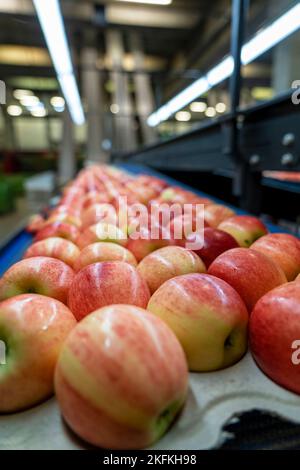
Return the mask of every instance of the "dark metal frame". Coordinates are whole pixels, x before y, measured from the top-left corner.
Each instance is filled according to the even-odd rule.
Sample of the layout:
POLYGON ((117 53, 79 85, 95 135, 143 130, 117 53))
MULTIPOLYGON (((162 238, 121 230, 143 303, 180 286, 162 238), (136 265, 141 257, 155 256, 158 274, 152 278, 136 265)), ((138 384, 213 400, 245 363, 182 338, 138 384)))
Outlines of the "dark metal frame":
POLYGON ((116 155, 115 160, 129 161, 133 163, 142 163, 160 170, 193 171, 213 171, 217 169, 234 170, 233 187, 234 194, 240 198, 240 203, 243 208, 258 213, 260 208, 261 179, 262 171, 269 170, 300 171, 300 106, 292 103, 292 92, 285 93, 263 104, 244 109, 239 108, 241 80, 241 71, 240 54, 243 41, 243 33, 245 21, 245 12, 247 0, 232 0, 232 30, 231 53, 235 60, 235 68, 230 80, 231 108, 230 113, 201 125, 193 131, 142 149, 136 152, 122 156, 116 155))

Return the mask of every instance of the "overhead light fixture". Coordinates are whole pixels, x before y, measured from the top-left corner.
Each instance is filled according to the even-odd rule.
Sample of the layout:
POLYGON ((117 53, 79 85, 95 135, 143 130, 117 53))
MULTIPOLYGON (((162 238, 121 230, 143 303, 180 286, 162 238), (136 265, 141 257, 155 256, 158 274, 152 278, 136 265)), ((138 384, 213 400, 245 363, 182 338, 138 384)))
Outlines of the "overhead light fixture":
POLYGON ((112 114, 118 114, 120 110, 120 108, 118 104, 114 103, 112 105, 111 103, 110 110, 112 114))
POLYGON ((204 113, 207 108, 207 104, 204 102, 192 102, 190 106, 191 111, 197 113, 204 113))
POLYGON ((63 97, 57 96, 53 96, 50 100, 51 105, 54 107, 64 107, 65 103, 65 101, 63 97))
POLYGON ((71 117, 74 122, 79 125, 84 123, 84 115, 81 101, 75 77, 71 60, 70 51, 68 45, 62 16, 58 0, 33 0, 37 14, 53 63, 63 94, 66 100, 71 117))
POLYGON ((22 113, 22 108, 18 105, 11 105, 7 107, 7 113, 11 116, 15 117, 16 116, 20 116, 22 113))
POLYGON ((24 98, 25 97, 33 95, 33 92, 29 90, 23 89, 16 89, 15 91, 14 89, 13 95, 16 99, 20 100, 24 98))
MULTIPOLYGON (((227 56, 204 76, 200 78, 186 88, 159 109, 150 115, 147 121, 148 125, 152 127, 156 126, 161 122, 166 120, 173 114, 180 110, 215 86, 231 76, 234 68, 234 61, 232 56, 227 56)), ((269 26, 260 31, 242 47, 241 54, 241 60, 243 65, 247 65, 261 55, 300 28, 300 1, 294 7, 277 19, 269 26)))
POLYGON ((170 5, 172 2, 172 0, 119 0, 120 2, 135 3, 145 4, 156 5, 170 5))
POLYGON ((177 121, 184 122, 188 122, 191 118, 191 113, 187 111, 180 111, 176 113, 175 118, 177 121))
POLYGON ((226 110, 226 104, 222 102, 220 102, 216 104, 215 109, 218 113, 224 113, 226 110))
POLYGON ((208 117, 215 117, 216 115, 216 111, 214 107, 208 107, 205 112, 205 115, 208 117))
POLYGON ((28 106, 34 105, 40 102, 39 98, 37 96, 33 95, 29 95, 21 98, 20 101, 22 105, 27 107, 28 106))
POLYGON ((248 64, 283 40, 294 32, 298 30, 300 26, 300 1, 295 6, 282 15, 267 27, 260 31, 242 47, 241 56, 241 60, 244 66, 248 64))
POLYGON ((38 108, 40 109, 36 109, 31 111, 31 115, 34 117, 45 117, 47 115, 47 111, 43 108, 38 108))

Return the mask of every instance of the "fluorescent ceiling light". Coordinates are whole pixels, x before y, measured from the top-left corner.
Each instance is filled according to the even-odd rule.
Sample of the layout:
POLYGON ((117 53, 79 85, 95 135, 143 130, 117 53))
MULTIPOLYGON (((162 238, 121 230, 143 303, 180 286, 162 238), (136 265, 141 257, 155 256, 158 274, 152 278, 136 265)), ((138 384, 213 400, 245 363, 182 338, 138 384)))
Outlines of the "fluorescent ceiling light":
POLYGON ((15 91, 14 89, 13 95, 16 99, 20 100, 25 97, 34 95, 33 94, 33 92, 29 90, 23 89, 16 89, 15 91))
POLYGON ((63 97, 57 96, 53 96, 50 100, 51 105, 54 107, 59 107, 57 108, 64 107, 65 103, 65 101, 63 97))
POLYGON ((11 105, 7 107, 7 113, 11 116, 20 116, 22 113, 22 108, 18 105, 11 105))
POLYGON ((218 113, 224 113, 226 110, 226 104, 222 102, 220 102, 216 104, 215 108, 218 113))
POLYGON ((33 0, 38 17, 53 63, 63 94, 64 95, 72 118, 75 123, 79 125, 84 122, 84 115, 77 85, 75 78, 65 31, 62 17, 58 0, 33 0))
POLYGON ((119 0, 120 2, 135 3, 147 4, 156 5, 170 5, 172 2, 172 0, 119 0))
MULTIPOLYGON (((153 127, 166 120, 173 114, 180 110, 215 86, 231 76, 234 68, 234 61, 232 56, 227 56, 204 76, 200 78, 182 91, 159 109, 150 115, 147 121, 148 125, 153 127)), ((260 31, 242 47, 241 58, 243 65, 247 65, 261 55, 300 28, 300 1, 295 6, 272 23, 271 25, 260 31)))
POLYGON ((208 107, 205 112, 205 115, 208 117, 215 117, 216 115, 216 111, 214 107, 208 107))
POLYGON ((280 42, 294 32, 300 27, 300 5, 299 1, 296 5, 276 20, 269 26, 260 31, 242 47, 241 56, 242 62, 245 66, 280 42))
POLYGON ((33 95, 29 95, 27 96, 23 96, 20 100, 21 104, 24 106, 28 106, 37 104, 40 101, 38 97, 33 95))
POLYGON ((186 122, 190 120, 191 118, 191 113, 187 111, 180 111, 176 113, 175 118, 178 121, 186 122))
POLYGON ((45 117, 47 115, 47 111, 45 109, 41 108, 41 109, 32 110, 31 113, 32 116, 37 117, 45 117))
POLYGON ((110 110, 112 114, 118 114, 120 110, 120 108, 118 104, 114 103, 112 105, 111 103, 110 110))
POLYGON ((207 104, 204 102, 192 102, 190 106, 191 111, 197 113, 204 113, 207 108, 207 104))

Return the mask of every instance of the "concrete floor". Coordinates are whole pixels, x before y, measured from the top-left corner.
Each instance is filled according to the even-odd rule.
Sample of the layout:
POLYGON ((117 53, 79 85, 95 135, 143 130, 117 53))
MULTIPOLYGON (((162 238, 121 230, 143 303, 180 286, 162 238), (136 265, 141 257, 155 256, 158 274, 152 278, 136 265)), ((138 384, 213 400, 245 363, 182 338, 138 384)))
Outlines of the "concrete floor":
POLYGON ((16 206, 16 210, 14 212, 4 215, 0 216, 0 248, 7 243, 14 234, 25 226, 27 222, 29 217, 33 212, 31 208, 29 207, 25 198, 21 198, 17 200, 16 206))

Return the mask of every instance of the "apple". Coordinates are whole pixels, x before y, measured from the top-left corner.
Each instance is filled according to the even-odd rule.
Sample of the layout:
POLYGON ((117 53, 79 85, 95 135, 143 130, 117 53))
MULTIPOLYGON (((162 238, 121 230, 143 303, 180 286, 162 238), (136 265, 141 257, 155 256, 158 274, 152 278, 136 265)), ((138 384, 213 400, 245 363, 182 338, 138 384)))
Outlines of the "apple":
POLYGON ((261 252, 268 256, 277 264, 281 267, 285 274, 288 281, 293 281, 300 272, 300 240, 296 237, 292 235, 283 233, 271 233, 260 238, 251 245, 251 249, 261 252))
POLYGON ((44 256, 58 259, 62 261, 68 265, 73 269, 75 262, 80 254, 80 250, 75 244, 68 240, 62 238, 56 237, 50 237, 36 242, 29 247, 24 253, 23 258, 29 258, 39 256, 44 256))
POLYGON ((45 220, 42 216, 38 214, 33 214, 29 219, 26 229, 29 233, 34 233, 41 229, 43 226, 45 222, 45 220))
POLYGON ((202 273, 206 271, 205 265, 202 261, 194 252, 178 246, 169 246, 156 250, 144 258, 139 264, 137 269, 141 276, 147 283, 151 294, 152 294, 166 281, 177 276, 190 273, 202 273))
POLYGON ((204 234, 198 233, 192 234, 188 236, 185 242, 186 246, 192 246, 191 244, 195 245, 199 243, 199 249, 192 248, 195 253, 199 256, 206 266, 207 269, 213 261, 222 253, 230 249, 238 247, 238 244, 234 238, 229 234, 221 230, 209 227, 205 227, 203 233, 204 234))
POLYGON ((137 266, 137 261, 132 253, 124 247, 121 246, 115 243, 105 242, 98 242, 87 246, 82 250, 79 256, 76 260, 74 268, 77 272, 86 266, 97 262, 112 261, 121 261, 126 262, 130 264, 135 267, 137 266))
POLYGON ((220 204, 209 204, 204 206, 204 218, 210 227, 217 228, 220 224, 220 223, 228 218, 233 216, 235 213, 232 209, 224 205, 220 204))
POLYGON ((67 239, 74 243, 76 243, 80 233, 79 229, 73 225, 63 222, 56 221, 50 224, 45 225, 43 228, 38 231, 35 237, 35 241, 39 241, 46 238, 54 237, 58 237, 67 239))
POLYGON ((108 449, 137 449, 150 446, 164 434, 184 404, 187 393, 188 381, 187 365, 182 348, 172 331, 160 320, 148 312, 140 308, 128 305, 112 305, 98 310, 84 318, 71 332, 62 349, 55 372, 55 391, 63 417, 72 430, 83 439, 91 444, 108 449))
POLYGON ((253 242, 262 236, 268 233, 266 226, 257 218, 252 216, 244 215, 237 215, 227 219, 220 224, 218 228, 228 233, 233 236, 241 247, 247 247, 251 246, 253 242))
POLYGON ((245 353, 247 348, 247 331, 248 315, 246 307, 237 292, 228 284, 222 280, 207 274, 186 274, 166 281, 152 296, 147 307, 151 312, 161 318, 172 330, 179 340, 185 352, 190 371, 208 371, 220 369, 231 365, 238 361, 245 353))
POLYGON ((11 298, 0 303, 0 340, 6 344, 5 363, 1 365, 0 384, 0 413, 15 412, 30 407, 51 396, 53 392, 53 379, 55 367, 62 344, 76 323, 74 316, 67 307, 57 300, 35 294, 25 294, 11 298))
POLYGON ((79 229, 81 229, 82 223, 79 217, 74 215, 67 212, 58 212, 60 213, 52 214, 49 218, 45 223, 45 225, 51 224, 57 222, 63 222, 68 224, 73 225, 79 229))
POLYGON ((108 203, 110 202, 110 198, 104 193, 99 193, 96 191, 91 191, 83 197, 82 208, 84 210, 88 208, 92 205, 99 203, 108 203))
POLYGON ((4 274, 0 280, 0 301, 20 294, 31 293, 39 294, 54 298, 66 304, 66 302, 69 289, 74 276, 73 270, 65 263, 58 259, 42 256, 38 256, 21 260, 10 267, 4 274))
POLYGON ((78 246, 82 249, 88 245, 97 242, 110 242, 117 243, 123 246, 127 245, 127 234, 121 229, 115 225, 110 224, 105 222, 100 222, 87 228, 81 233, 77 240, 78 246))
POLYGON ((178 246, 186 247, 187 239, 190 235, 192 236, 202 232, 204 227, 209 227, 205 219, 201 220, 201 216, 193 212, 192 216, 185 213, 181 215, 174 217, 170 222, 167 227, 170 232, 170 236, 178 246))
POLYGON ((134 232, 130 226, 129 229, 129 236, 126 247, 134 255, 138 262, 142 260, 146 256, 157 249, 172 245, 175 243, 170 236, 170 231, 165 227, 161 226, 157 224, 154 224, 153 227, 138 227, 134 232))
POLYGON ((125 262, 116 261, 106 262, 95 263, 87 266, 77 273, 70 287, 68 295, 68 304, 76 319, 80 320, 93 311, 104 306, 112 304, 126 304, 135 305, 139 307, 146 308, 150 295, 148 286, 134 267, 125 262))
POLYGON ((83 210, 82 219, 82 228, 84 229, 90 226, 94 225, 99 222, 106 222, 114 225, 118 222, 117 218, 117 214, 115 208, 111 204, 105 203, 94 204, 89 206, 84 212, 83 210))
POLYGON ((291 282, 273 290, 262 297, 256 304, 251 316, 250 323, 250 346, 253 357, 262 371, 278 384, 300 395, 300 368, 299 364, 300 317, 300 285, 296 282, 291 282))
POLYGON ((272 260, 262 253, 248 248, 234 248, 223 253, 215 259, 208 269, 208 273, 222 279, 232 286, 240 295, 244 301, 250 313, 259 299, 269 291, 278 286, 287 282, 286 276, 281 269, 272 260))

